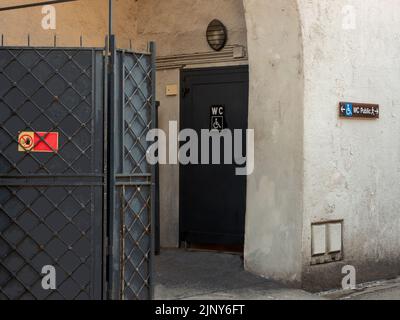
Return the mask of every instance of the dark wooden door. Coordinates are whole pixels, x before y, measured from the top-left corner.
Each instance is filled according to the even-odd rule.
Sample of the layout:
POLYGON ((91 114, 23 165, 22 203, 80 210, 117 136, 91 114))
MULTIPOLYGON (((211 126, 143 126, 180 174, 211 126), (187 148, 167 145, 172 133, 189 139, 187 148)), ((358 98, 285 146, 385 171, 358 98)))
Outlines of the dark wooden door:
MULTIPOLYGON (((220 165, 207 165, 197 164, 181 165, 180 174, 180 237, 182 241, 192 244, 223 245, 244 245, 244 236, 246 201, 246 177, 236 175, 237 164, 224 164, 224 156, 220 165)), ((242 142, 243 153, 245 153, 246 131, 248 124, 248 94, 249 78, 247 66, 189 70, 182 72, 181 129, 194 129, 200 138, 202 129, 210 130, 215 125, 231 130, 232 134, 234 129, 242 129, 242 142), (212 114, 216 107, 220 107, 219 113, 212 114)), ((201 158, 201 149, 199 145, 199 161, 201 158)), ((221 142, 221 151, 225 145, 221 142)), ((211 151, 210 162, 212 157, 211 151)))

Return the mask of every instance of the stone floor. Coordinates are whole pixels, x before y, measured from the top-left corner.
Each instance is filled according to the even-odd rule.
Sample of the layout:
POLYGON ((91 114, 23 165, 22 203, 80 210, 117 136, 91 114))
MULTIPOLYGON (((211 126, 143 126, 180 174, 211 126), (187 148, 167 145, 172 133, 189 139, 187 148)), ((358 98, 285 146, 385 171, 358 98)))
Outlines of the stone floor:
POLYGON ((363 285, 356 290, 350 292, 334 291, 318 294, 313 294, 300 290, 288 288, 278 283, 258 277, 244 271, 242 266, 243 262, 239 255, 208 252, 193 252, 181 250, 163 250, 161 255, 156 258, 155 269, 156 275, 155 298, 159 300, 278 300, 322 300, 326 299, 357 300, 400 300, 400 279, 363 285))
POLYGON ((299 290, 286 288, 279 284, 253 275, 244 271, 242 266, 243 262, 239 255, 204 252, 192 252, 181 250, 164 250, 161 255, 157 257, 155 265, 156 275, 155 297, 159 300, 212 300, 216 299, 223 300, 262 300, 321 299, 321 297, 299 290))

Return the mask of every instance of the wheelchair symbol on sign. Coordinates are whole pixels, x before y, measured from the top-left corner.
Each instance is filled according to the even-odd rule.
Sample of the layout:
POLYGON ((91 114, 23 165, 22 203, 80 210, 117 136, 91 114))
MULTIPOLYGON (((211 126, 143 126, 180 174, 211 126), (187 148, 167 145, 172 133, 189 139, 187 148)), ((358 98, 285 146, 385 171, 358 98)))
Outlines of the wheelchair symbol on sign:
POLYGON ((213 128, 216 129, 220 130, 221 128, 222 130, 222 127, 218 120, 218 118, 214 118, 213 128))
POLYGON ((224 128, 223 123, 224 117, 222 116, 214 116, 212 120, 212 129, 215 130, 223 130, 224 128))
POLYGON ((353 115, 353 105, 351 104, 346 104, 346 116, 348 117, 352 117, 353 115))

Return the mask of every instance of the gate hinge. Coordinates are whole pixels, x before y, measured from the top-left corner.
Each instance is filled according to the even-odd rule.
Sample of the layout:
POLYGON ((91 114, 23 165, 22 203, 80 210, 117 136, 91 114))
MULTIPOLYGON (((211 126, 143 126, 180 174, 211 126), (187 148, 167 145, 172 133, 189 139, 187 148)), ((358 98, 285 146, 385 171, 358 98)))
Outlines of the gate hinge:
POLYGON ((104 255, 107 262, 109 261, 110 255, 112 251, 112 246, 109 241, 109 239, 107 236, 106 241, 106 245, 104 247, 105 250, 104 255))
POLYGON ((106 249, 105 247, 106 251, 105 253, 107 260, 110 256, 112 251, 112 247, 113 246, 109 245, 107 247, 106 245, 106 249))

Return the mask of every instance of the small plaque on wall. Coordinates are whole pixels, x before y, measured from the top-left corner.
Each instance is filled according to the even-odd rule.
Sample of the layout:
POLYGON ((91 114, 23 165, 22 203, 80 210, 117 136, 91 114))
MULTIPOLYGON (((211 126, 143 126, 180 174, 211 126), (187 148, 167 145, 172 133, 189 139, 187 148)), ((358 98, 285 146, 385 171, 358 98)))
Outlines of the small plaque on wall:
POLYGON ((341 118, 358 119, 379 119, 380 115, 380 106, 377 104, 358 103, 344 102, 339 102, 339 114, 341 118))

